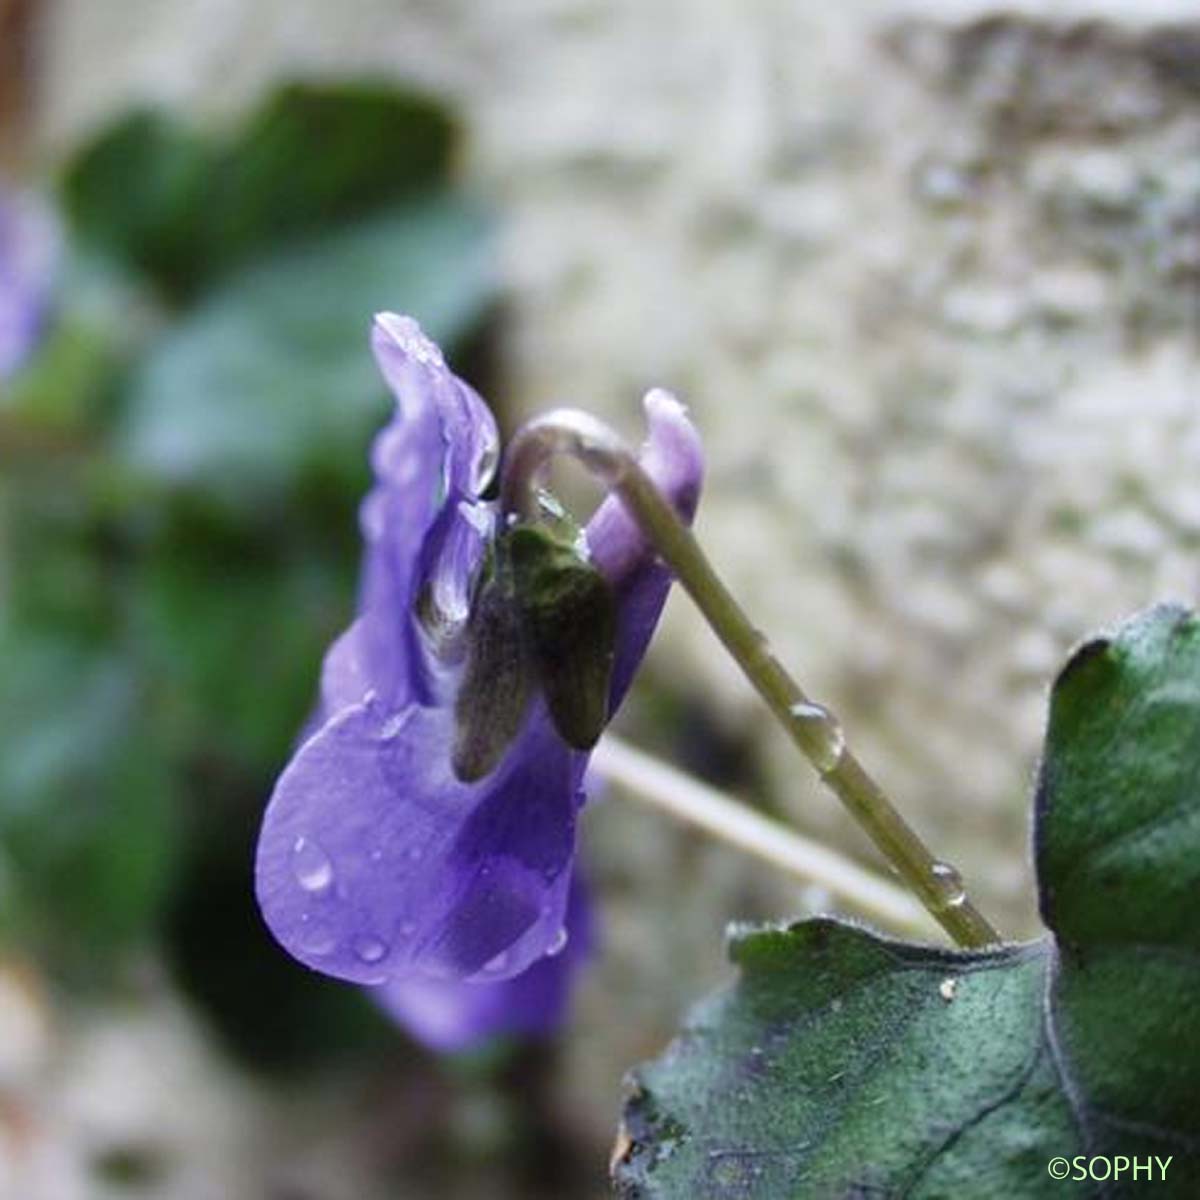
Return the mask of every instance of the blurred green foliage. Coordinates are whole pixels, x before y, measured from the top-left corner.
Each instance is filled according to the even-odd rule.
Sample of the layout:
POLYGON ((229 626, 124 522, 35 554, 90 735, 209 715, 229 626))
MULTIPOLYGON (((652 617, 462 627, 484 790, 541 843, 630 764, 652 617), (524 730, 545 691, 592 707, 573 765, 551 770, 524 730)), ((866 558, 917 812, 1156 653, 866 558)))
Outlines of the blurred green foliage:
POLYGON ((287 239, 350 222, 423 191, 443 189, 455 143, 455 125, 440 104, 384 86, 329 87, 295 84, 282 88, 232 134, 208 136, 158 111, 136 111, 97 137, 66 170, 62 186, 64 208, 81 238, 137 268, 171 298, 185 300, 287 239))
POLYGON ((457 129, 446 111, 426 99, 380 86, 289 84, 231 131, 202 132, 163 112, 136 112, 100 133, 62 170, 60 196, 67 243, 54 325, 36 356, 0 397, 0 938, 74 981, 105 982, 144 945, 164 934, 179 977, 212 1006, 230 1034, 261 1057, 284 1057, 363 1005, 355 991, 306 974, 271 943, 253 908, 251 876, 255 832, 265 797, 312 703, 322 649, 350 617, 359 546, 355 509, 367 483, 366 446, 391 405, 368 350, 370 315, 381 307, 411 312, 442 345, 461 348, 479 327, 490 298, 488 220, 450 177, 457 129))

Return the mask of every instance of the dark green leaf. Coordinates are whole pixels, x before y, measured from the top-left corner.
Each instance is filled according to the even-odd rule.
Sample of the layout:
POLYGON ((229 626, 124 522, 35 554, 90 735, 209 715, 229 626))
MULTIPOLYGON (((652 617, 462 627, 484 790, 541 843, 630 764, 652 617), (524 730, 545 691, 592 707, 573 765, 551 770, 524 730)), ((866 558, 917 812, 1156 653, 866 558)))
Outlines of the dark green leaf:
POLYGON ((70 164, 63 181, 64 206, 84 240, 146 273, 170 298, 187 299, 232 269, 299 235, 357 218, 444 180, 456 132, 444 110, 430 100, 378 84, 292 84, 277 92, 232 135, 208 139, 168 115, 152 111, 136 112, 100 133, 70 164))
POLYGON ((344 623, 351 606, 352 584, 346 567, 338 570, 311 546, 305 554, 275 552, 252 544, 234 547, 177 536, 164 544, 133 581, 145 662, 159 683, 161 709, 171 718, 173 735, 189 758, 218 758, 266 778, 284 758, 310 710, 322 651, 344 623))
POLYGON ((217 149, 211 178, 206 182, 200 238, 210 252, 210 259, 194 263, 199 280, 210 280, 285 240, 352 220, 445 182, 456 131, 444 108, 430 100, 383 85, 317 85, 296 83, 281 89, 251 118, 229 146, 217 149))
POLYGON ((149 704, 125 660, 60 636, 10 629, 0 636, 0 927, 6 936, 38 945, 51 961, 104 962, 102 949, 149 931, 161 910, 173 860, 175 815, 168 772, 149 725, 149 704))
MULTIPOLYGON (((1171 1159, 1163 1178, 1155 1165, 1155 1194, 1189 1198, 1200 1190, 1200 1029, 1188 998, 1200 994, 1200 929, 1191 910, 1200 882, 1200 621, 1180 608, 1153 609, 1078 651, 1056 682, 1038 793, 1038 860, 1043 913, 1055 936, 1035 945, 970 954, 903 945, 825 920, 738 935, 731 948, 742 975, 733 989, 701 1006, 667 1056, 637 1073, 615 1171, 622 1194, 633 1197, 914 1197, 1096 1195, 1103 1186, 1092 1179, 1053 1179, 1046 1166, 1055 1155, 1171 1159)), ((1149 1184, 1128 1166, 1107 1194, 1133 1195, 1149 1184)))
POLYGON ((210 151, 202 138, 165 114, 140 110, 121 119, 84 148, 67 170, 62 185, 63 206, 78 235, 87 244, 146 273, 169 293, 193 275, 193 262, 209 248, 197 246, 197 230, 202 218, 205 186, 212 164, 210 151))
POLYGON ((1200 927, 1194 907, 1200 894, 1200 623, 1194 613, 1176 606, 1159 606, 1129 621, 1111 637, 1094 640, 1077 652, 1059 678, 1052 697, 1046 751, 1039 786, 1036 840, 1043 917, 1057 935, 1062 961, 1051 999, 1057 1012, 1057 1036, 1096 1141, 1190 1159, 1192 1181, 1200 1179, 1200 1022, 1185 997, 1200 996, 1200 927))
POLYGON ((1132 619, 1114 636, 1094 639, 1078 650, 1062 673, 1053 692, 1046 749, 1039 786, 1036 847, 1043 917, 1065 947, 1139 943, 1200 952, 1200 926, 1190 908, 1200 894, 1200 625, 1192 612, 1164 605, 1132 619))

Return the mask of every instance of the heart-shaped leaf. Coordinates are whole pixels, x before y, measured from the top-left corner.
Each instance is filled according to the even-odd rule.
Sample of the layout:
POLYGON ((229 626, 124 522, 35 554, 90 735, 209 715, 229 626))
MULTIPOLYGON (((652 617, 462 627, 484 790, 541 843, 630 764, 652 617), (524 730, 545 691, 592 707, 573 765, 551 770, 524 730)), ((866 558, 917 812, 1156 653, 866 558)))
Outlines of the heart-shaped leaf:
POLYGON ((1189 904, 1200 894, 1200 620, 1183 608, 1161 605, 1077 650, 1055 684, 1038 790, 1036 839, 1042 912, 1053 935, 1035 944, 967 953, 900 944, 830 920, 734 934, 731 953, 742 974, 734 988, 702 1004, 665 1057, 635 1073, 614 1169, 619 1191, 627 1197, 1014 1197, 1135 1194, 1151 1180, 1157 1196, 1195 1196, 1200 1186, 1200 1027, 1190 1001, 1200 993, 1200 927, 1189 904))

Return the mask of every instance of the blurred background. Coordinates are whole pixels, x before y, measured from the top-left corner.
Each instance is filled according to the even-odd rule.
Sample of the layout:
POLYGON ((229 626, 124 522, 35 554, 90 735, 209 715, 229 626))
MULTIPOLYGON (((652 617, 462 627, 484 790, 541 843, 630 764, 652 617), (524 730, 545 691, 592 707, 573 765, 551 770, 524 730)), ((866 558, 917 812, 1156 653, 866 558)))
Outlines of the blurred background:
MULTIPOLYGON (((558 1045, 501 1047, 440 1061, 409 1042, 354 989, 308 974, 273 945, 253 909, 249 869, 260 810, 312 699, 322 649, 351 614, 367 441, 390 410, 365 340, 373 310, 411 311, 494 405, 506 429, 551 403, 581 403, 637 436, 639 394, 664 384, 690 403, 711 460, 698 528, 714 559, 808 689, 840 711, 859 750, 929 840, 963 867, 982 907, 1013 937, 1037 933, 1026 838, 1046 686, 1069 645, 1100 625, 1165 595, 1194 600, 1200 579, 1200 34, 1194 0, 848 0, 833 6, 766 0, 0 0, 0 1197, 10 1200, 600 1197, 626 1067, 661 1050, 688 1004, 725 977, 720 936, 727 920, 798 915, 829 903, 609 790, 584 820, 585 859, 600 892, 602 948, 558 1045)), ((778 736, 687 604, 677 596, 620 723, 626 737, 869 863, 870 851, 778 736)))

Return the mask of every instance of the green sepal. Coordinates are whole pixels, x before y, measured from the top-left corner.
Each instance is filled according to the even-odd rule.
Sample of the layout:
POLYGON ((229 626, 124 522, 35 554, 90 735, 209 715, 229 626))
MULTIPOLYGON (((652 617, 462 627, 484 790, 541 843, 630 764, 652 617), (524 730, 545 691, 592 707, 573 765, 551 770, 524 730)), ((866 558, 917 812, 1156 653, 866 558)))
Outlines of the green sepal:
POLYGON ((540 687, 556 730, 569 747, 583 751, 595 745, 607 721, 616 632, 616 607, 612 589, 603 576, 581 556, 567 526, 537 524, 516 528, 498 537, 476 593, 466 639, 466 666, 456 703, 456 735, 451 762, 457 778, 467 783, 481 779, 494 769, 521 728, 531 695, 540 687))
POLYGON ((585 750, 595 745, 607 720, 616 631, 616 606, 611 587, 603 575, 585 560, 574 545, 565 543, 541 526, 522 526, 513 530, 506 538, 518 606, 536 676, 541 684, 550 715, 560 736, 571 748, 585 750))
POLYGON ((511 573, 501 546, 496 553, 481 582, 474 601, 467 636, 467 657, 463 680, 457 694, 455 714, 456 732, 451 763, 456 776, 464 782, 474 782, 486 776, 496 767, 520 729, 535 685, 534 670, 515 597, 511 573))

